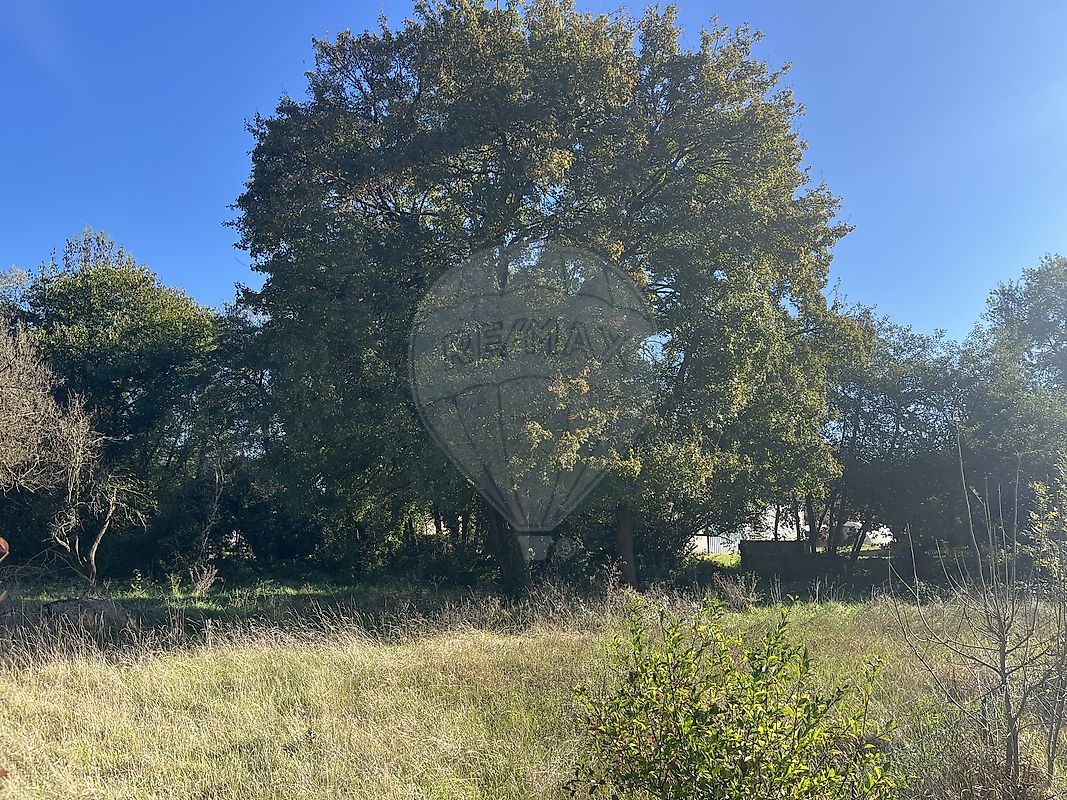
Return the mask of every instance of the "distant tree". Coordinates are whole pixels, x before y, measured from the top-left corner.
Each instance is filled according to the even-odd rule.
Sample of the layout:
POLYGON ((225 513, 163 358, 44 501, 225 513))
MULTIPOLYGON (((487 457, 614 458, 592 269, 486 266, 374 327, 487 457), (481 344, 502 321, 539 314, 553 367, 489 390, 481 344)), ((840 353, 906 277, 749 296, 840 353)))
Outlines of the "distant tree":
MULTIPOLYGON (((407 340, 416 302, 439 274, 483 248, 543 237, 591 250, 622 268, 647 290, 664 346, 657 378, 662 399, 630 456, 591 502, 611 509, 626 577, 635 578, 629 530, 648 543, 655 529, 670 529, 674 548, 696 524, 745 515, 761 497, 811 483, 830 462, 821 437, 834 317, 823 296, 832 245, 846 230, 832 221, 837 203, 823 187, 810 185, 793 123, 799 110, 775 73, 751 57, 754 34, 717 28, 704 32, 695 50, 682 48, 674 9, 649 10, 640 21, 579 13, 566 1, 505 5, 456 1, 418 4, 413 18, 399 27, 317 42, 308 100, 283 99, 274 116, 254 121, 253 169, 236 224, 265 281, 244 300, 265 319, 259 347, 269 361, 269 386, 287 454, 278 464, 307 501, 329 511, 334 524, 365 543, 369 517, 400 519, 408 509, 469 509, 472 495, 462 481, 438 479, 451 468, 414 420, 407 385, 407 340)), ((522 585, 525 573, 501 559, 506 582, 522 585)), ((481 508, 481 531, 491 532, 489 511, 481 508)))
MULTIPOLYGON (((963 497, 959 493, 960 456, 975 493, 983 497, 997 497, 1005 507, 1017 506, 1024 517, 1036 501, 1031 486, 1052 481, 1067 444, 1067 397, 1059 363, 1067 341, 1064 299, 1067 294, 1067 271, 1062 258, 1046 258, 1038 268, 1025 271, 1021 280, 1001 285, 991 294, 985 322, 962 342, 951 342, 941 334, 926 336, 863 313, 859 317, 869 332, 866 356, 846 364, 833 397, 828 437, 843 473, 825 486, 813 502, 815 525, 826 520, 831 551, 842 542, 842 526, 848 519, 861 519, 864 529, 886 523, 900 535, 906 530, 920 554, 933 553, 940 546, 964 545, 969 541, 963 497)), ((861 536, 851 554, 855 559, 861 536)))
POLYGON ((1027 514, 1034 500, 1030 487, 1035 482, 1048 484, 1056 478, 1060 460, 1067 454, 1067 360, 1067 259, 1057 256, 1044 259, 1037 267, 1025 270, 1020 280, 1001 284, 991 293, 983 326, 977 328, 964 347, 958 381, 964 402, 963 445, 969 474, 982 496, 1001 495, 1005 502, 1015 503, 1015 486, 1019 486, 1020 513, 1027 514))
POLYGON ((1067 258, 1056 255, 1045 257, 1037 267, 1024 270, 1021 280, 1001 284, 989 297, 987 317, 992 333, 1001 347, 1013 353, 1030 373, 1035 383, 1049 390, 1067 391, 1067 258))
POLYGON ((101 433, 108 437, 108 454, 141 471, 154 471, 166 464, 172 450, 183 440, 191 410, 211 375, 208 367, 216 336, 216 315, 178 290, 163 286, 155 275, 105 235, 87 229, 67 242, 61 264, 46 263, 22 291, 18 312, 42 354, 69 388, 83 397, 101 433))
POLYGON ((854 319, 865 328, 864 345, 851 360, 842 363, 831 399, 831 413, 826 435, 842 470, 807 504, 814 513, 808 521, 813 531, 826 530, 826 550, 833 555, 844 542, 845 523, 859 519, 861 528, 852 544, 849 560, 853 566, 866 535, 874 526, 887 525, 900 534, 905 528, 942 535, 954 530, 954 514, 958 509, 958 481, 952 482, 955 466, 955 422, 962 406, 957 385, 959 350, 941 334, 924 335, 860 309, 854 319))

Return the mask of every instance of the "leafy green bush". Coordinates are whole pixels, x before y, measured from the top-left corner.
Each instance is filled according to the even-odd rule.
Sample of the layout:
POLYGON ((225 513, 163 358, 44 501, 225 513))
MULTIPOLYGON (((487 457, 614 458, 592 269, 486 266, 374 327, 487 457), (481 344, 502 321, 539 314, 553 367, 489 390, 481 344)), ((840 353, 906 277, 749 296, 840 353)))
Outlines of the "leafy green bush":
POLYGON ((785 613, 756 647, 747 647, 739 636, 729 635, 718 624, 721 606, 708 604, 688 619, 661 610, 654 631, 640 612, 631 614, 629 640, 617 645, 615 660, 619 684, 596 694, 580 687, 576 696, 589 750, 568 787, 573 796, 624 798, 631 800, 818 800, 881 800, 898 796, 902 781, 889 762, 886 748, 890 726, 873 726, 867 712, 874 672, 872 667, 862 688, 843 686, 824 691, 816 687, 812 662, 805 648, 789 641, 785 613))

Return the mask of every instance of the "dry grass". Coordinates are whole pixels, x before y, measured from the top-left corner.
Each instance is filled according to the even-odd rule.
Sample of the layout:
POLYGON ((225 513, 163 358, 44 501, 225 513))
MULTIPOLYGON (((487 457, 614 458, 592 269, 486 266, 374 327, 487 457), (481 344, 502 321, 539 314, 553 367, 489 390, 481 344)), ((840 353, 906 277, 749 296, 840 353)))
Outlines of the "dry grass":
POLYGON ((573 759, 576 733, 570 719, 570 696, 576 683, 601 679, 609 625, 621 620, 624 603, 566 604, 561 596, 543 595, 533 602, 510 608, 485 600, 450 605, 427 617, 403 609, 370 618, 350 608, 313 609, 285 623, 213 625, 190 630, 178 620, 154 630, 113 632, 103 637, 63 623, 10 629, 0 641, 0 766, 10 774, 0 781, 0 795, 29 800, 71 798, 554 798, 573 759))
POLYGON ((78 659, 21 670, 0 683, 0 743, 10 770, 8 792, 19 798, 363 798, 552 797, 574 751, 567 707, 571 686, 595 674, 594 639, 544 632, 521 636, 466 632, 435 635, 397 645, 351 640, 313 646, 243 645, 168 655, 125 666, 78 659))
MULTIPOLYGON (((557 799, 576 758, 578 733, 572 720, 571 695, 576 683, 600 684, 609 673, 610 640, 624 629, 628 595, 618 594, 582 601, 549 592, 513 608, 486 599, 450 604, 427 616, 403 608, 369 617, 351 608, 313 609, 292 620, 189 628, 179 624, 117 636, 119 644, 68 629, 9 631, 0 643, 0 767, 10 772, 0 783, 0 796, 31 800, 79 798, 234 798, 475 798, 557 799)), ((810 646, 828 682, 860 677, 867 659, 885 661, 875 712, 903 719, 902 745, 936 715, 931 698, 894 629, 892 607, 878 601, 865 604, 798 604, 793 611, 793 632, 810 646)), ((755 632, 765 629, 779 609, 757 607, 727 614, 724 624, 755 632)), ((687 606, 694 598, 655 596, 645 602, 687 606)))

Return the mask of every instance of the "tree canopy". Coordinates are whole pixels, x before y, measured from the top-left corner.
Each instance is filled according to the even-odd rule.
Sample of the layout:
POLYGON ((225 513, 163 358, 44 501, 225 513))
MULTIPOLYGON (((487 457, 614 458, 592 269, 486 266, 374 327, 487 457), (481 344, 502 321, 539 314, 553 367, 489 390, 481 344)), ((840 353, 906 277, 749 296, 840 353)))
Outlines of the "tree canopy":
POLYGON ((774 491, 812 480, 830 465, 820 434, 837 320, 824 296, 832 244, 847 230, 833 221, 836 201, 823 186, 810 185, 794 123, 799 110, 777 73, 752 57, 753 33, 711 28, 692 50, 683 46, 673 9, 648 11, 640 21, 579 13, 569 3, 535 2, 520 6, 422 2, 403 27, 318 41, 307 101, 284 99, 272 117, 256 119, 252 177, 239 201, 241 238, 266 280, 246 301, 265 321, 261 340, 294 477, 342 500, 347 513, 382 507, 470 506, 469 491, 442 497, 437 476, 449 468, 413 418, 406 376, 407 339, 417 301, 438 275, 482 248, 541 238, 588 249, 615 264, 647 292, 663 347, 656 378, 660 399, 637 446, 625 494, 637 497, 645 527, 691 528, 714 520, 741 519, 774 491), (711 501, 721 505, 719 514, 692 513, 711 501))
POLYGON ((698 532, 738 534, 772 508, 818 549, 835 555, 846 545, 846 523, 906 531, 921 553, 958 543, 965 527, 961 475, 977 491, 994 490, 1025 508, 1045 502, 1067 445, 1067 260, 1053 255, 992 291, 986 314, 962 342, 901 327, 869 308, 850 308, 828 284, 833 247, 848 231, 833 193, 810 177, 797 127, 801 111, 778 71, 753 56, 758 33, 714 25, 687 41, 672 7, 652 7, 641 16, 584 14, 566 0, 419 2, 403 24, 316 41, 306 95, 282 98, 274 112, 252 121, 251 171, 232 222, 263 281, 222 310, 203 307, 102 234, 86 229, 38 271, 5 275, 0 292, 9 337, 0 342, 0 418, 0 512, 14 555, 47 538, 88 575, 104 532, 125 546, 101 551, 104 569, 204 576, 220 564, 234 570, 299 565, 346 577, 386 568, 474 583, 497 574, 506 588, 519 592, 532 577, 517 533, 434 442, 413 405, 409 356, 419 307, 455 266, 515 251, 583 253, 632 285, 650 324, 640 404, 615 409, 579 375, 560 389, 559 408, 587 414, 565 442, 529 425, 527 478, 553 460, 574 462, 589 436, 626 418, 627 436, 597 458, 605 476, 557 530, 573 569, 587 573, 611 564, 630 582, 676 574, 698 532))

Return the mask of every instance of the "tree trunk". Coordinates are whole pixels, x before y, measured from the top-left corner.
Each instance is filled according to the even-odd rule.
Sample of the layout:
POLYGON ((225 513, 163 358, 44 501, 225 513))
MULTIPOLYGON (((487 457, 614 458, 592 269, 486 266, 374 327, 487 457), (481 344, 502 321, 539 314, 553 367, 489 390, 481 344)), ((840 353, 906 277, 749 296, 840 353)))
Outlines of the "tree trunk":
POLYGON ((781 513, 781 505, 776 502, 775 507, 774 523, 773 532, 773 539, 776 541, 780 539, 779 529, 781 513))
POLYGON ((836 555, 841 543, 844 530, 844 526, 847 520, 846 516, 847 512, 846 506, 847 500, 847 486, 842 485, 836 517, 831 524, 826 550, 827 554, 831 556, 836 555))
POLYGON ((794 494, 792 501, 792 508, 797 541, 802 539, 801 528, 801 523, 800 506, 794 494))
POLYGON ((459 551, 462 547, 462 543, 460 539, 460 519, 459 515, 454 514, 442 517, 442 529, 449 548, 454 552, 459 551))
POLYGON ((100 545, 110 526, 116 509, 117 498, 113 497, 109 499, 108 509, 91 545, 86 558, 86 575, 88 580, 90 591, 95 590, 98 572, 97 565, 97 556, 100 545))
POLYGON ((857 561, 872 520, 873 512, 868 512, 857 535, 857 539, 853 544, 849 556, 847 567, 847 574, 854 574, 857 561))
POLYGON ((805 498, 805 512, 809 529, 809 549, 812 554, 816 554, 819 534, 820 524, 815 515, 814 502, 814 498, 812 494, 808 493, 805 498))
POLYGON ((637 584, 636 564, 634 553, 634 521, 633 508, 626 502, 617 504, 616 513, 616 552, 623 579, 629 586, 636 588, 637 584))
POLYGON ((497 559, 500 570, 502 587, 505 593, 513 597, 522 596, 530 587, 530 571, 517 537, 506 520, 493 507, 487 506, 488 534, 490 548, 497 559))

